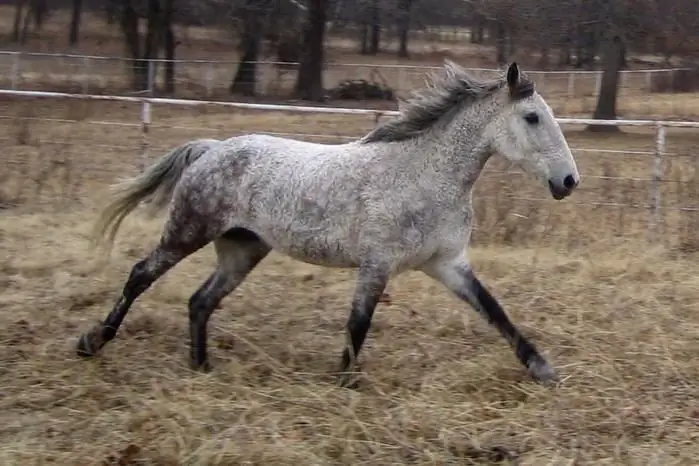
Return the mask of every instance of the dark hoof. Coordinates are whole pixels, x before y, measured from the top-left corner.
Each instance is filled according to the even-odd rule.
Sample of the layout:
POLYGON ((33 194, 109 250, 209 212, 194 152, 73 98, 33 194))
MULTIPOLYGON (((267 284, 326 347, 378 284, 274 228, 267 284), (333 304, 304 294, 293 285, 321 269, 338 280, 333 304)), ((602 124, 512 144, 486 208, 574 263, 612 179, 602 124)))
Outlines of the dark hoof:
POLYGON ((94 327, 91 331, 80 336, 77 344, 76 351, 77 355, 81 357, 91 357, 97 354, 104 345, 105 341, 103 337, 103 329, 102 325, 94 327))
POLYGON ((556 385, 559 381, 558 375, 551 365, 543 359, 538 359, 531 362, 528 367, 528 373, 533 379, 543 385, 550 386, 556 385))
POLYGON ((95 355, 92 349, 89 345, 87 334, 82 334, 79 339, 76 350, 78 356, 83 357, 91 357, 95 355))

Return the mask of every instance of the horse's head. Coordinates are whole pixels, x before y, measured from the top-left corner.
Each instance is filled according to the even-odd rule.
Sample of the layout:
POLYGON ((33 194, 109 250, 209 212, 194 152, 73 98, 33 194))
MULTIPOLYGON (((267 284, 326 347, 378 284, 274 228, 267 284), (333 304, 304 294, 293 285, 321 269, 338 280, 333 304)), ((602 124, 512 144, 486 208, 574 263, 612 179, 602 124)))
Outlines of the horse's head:
POLYGON ((532 82, 522 77, 516 63, 512 63, 507 70, 506 85, 503 90, 500 111, 488 126, 486 132, 491 146, 494 151, 546 183, 553 197, 558 200, 569 196, 579 183, 580 178, 575 161, 561 129, 555 119, 551 109, 539 93, 537 93, 532 82))

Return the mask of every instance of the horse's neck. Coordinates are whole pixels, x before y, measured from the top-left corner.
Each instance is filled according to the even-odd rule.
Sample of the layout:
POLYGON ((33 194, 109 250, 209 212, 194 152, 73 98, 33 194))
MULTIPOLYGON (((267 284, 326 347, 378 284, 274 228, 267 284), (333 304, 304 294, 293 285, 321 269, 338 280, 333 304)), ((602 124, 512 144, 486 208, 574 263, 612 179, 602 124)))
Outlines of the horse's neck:
POLYGON ((458 122, 453 122, 442 128, 434 130, 417 144, 422 145, 419 152, 430 158, 429 162, 441 175, 448 178, 454 183, 458 184, 463 189, 470 192, 491 155, 490 149, 482 135, 486 125, 470 122, 465 127, 458 122))

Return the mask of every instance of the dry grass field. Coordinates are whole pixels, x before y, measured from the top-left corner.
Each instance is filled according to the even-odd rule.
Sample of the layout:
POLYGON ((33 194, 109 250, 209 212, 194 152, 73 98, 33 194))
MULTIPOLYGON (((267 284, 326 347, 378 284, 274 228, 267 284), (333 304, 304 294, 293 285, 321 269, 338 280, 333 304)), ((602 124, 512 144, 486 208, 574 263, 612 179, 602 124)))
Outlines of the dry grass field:
MULTIPOLYGON (((530 381, 503 339, 471 310, 436 283, 418 273, 405 274, 390 284, 386 298, 379 306, 361 360, 364 381, 358 390, 337 388, 333 375, 342 346, 355 274, 349 270, 327 270, 271 254, 222 305, 209 322, 213 372, 203 375, 188 370, 187 300, 212 269, 215 258, 210 246, 185 260, 147 291, 133 308, 116 339, 93 361, 75 357, 76 338, 109 311, 131 268, 157 241, 163 220, 136 213, 126 221, 109 259, 88 248, 89 232, 109 184, 134 172, 188 139, 261 131, 333 143, 365 133, 375 123, 366 117, 155 106, 148 139, 142 136, 137 105, 1 98, 0 103, 0 243, 4 252, 0 257, 0 465, 52 464, 69 465, 428 465, 501 464, 542 465, 694 465, 699 455, 699 316, 699 221, 697 183, 699 131, 669 130, 656 237, 648 241, 654 143, 652 131, 635 127, 614 135, 589 134, 579 127, 564 128, 583 177, 578 193, 562 202, 551 201, 544 186, 492 159, 476 187, 476 227, 471 253, 476 271, 521 328, 553 362, 563 379, 559 386, 547 388, 530 381)), ((622 113, 680 118, 673 102, 688 102, 688 96, 665 96, 657 100, 622 98, 622 113)), ((109 44, 94 41, 80 51, 109 55, 109 44)), ((585 104, 550 95, 559 114, 572 105, 585 104)))
MULTIPOLYGON (((660 220, 665 232, 657 242, 646 243, 648 208, 649 188, 653 134, 639 130, 603 137, 572 128, 566 133, 573 148, 622 150, 622 154, 575 151, 584 178, 578 194, 563 202, 550 201, 545 190, 524 175, 500 173, 504 164, 493 159, 478 186, 478 222, 472 254, 475 267, 518 324, 549 356, 564 377, 559 387, 545 388, 530 381, 502 339, 465 305, 420 273, 406 274, 390 284, 388 302, 380 303, 362 360, 365 382, 357 391, 337 388, 332 375, 342 344, 355 272, 321 269, 272 254, 215 313, 210 326, 214 371, 204 376, 187 369, 187 299, 214 266, 210 246, 173 269, 138 301, 118 336, 97 360, 80 360, 73 354, 77 336, 108 312, 131 267, 157 240, 162 221, 137 214, 125 224, 109 262, 88 248, 89 228, 109 182, 135 172, 144 160, 137 107, 118 104, 4 100, 2 124, 3 170, 0 236, 5 252, 0 259, 0 387, 0 464, 318 464, 584 464, 693 464, 699 452, 699 377, 696 305, 699 295, 695 212, 678 213, 678 205, 693 207, 690 194, 699 135, 692 131, 671 132, 660 220)), ((274 114, 155 107, 148 160, 156 159, 169 147, 194 137, 227 135, 251 131, 357 136, 374 124, 364 117, 274 114)))

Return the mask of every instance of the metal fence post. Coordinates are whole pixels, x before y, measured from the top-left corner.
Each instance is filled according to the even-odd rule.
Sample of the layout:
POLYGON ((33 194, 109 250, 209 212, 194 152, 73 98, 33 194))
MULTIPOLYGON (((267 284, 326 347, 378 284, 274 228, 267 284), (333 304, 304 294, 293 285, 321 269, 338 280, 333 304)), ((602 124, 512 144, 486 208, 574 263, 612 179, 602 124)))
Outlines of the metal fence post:
POLYGON ((659 122, 656 127, 655 149, 651 193, 650 208, 649 231, 649 238, 652 242, 656 239, 659 229, 659 225, 661 194, 661 188, 664 171, 664 159, 666 143, 666 127, 659 122))
POLYGON ((210 61, 206 63, 205 77, 206 89, 206 97, 211 98, 213 94, 214 90, 214 75, 213 62, 210 61))
POLYGON ((569 72, 568 75, 568 79, 567 94, 569 99, 570 99, 574 98, 575 94, 575 73, 573 72, 569 72))
POLYGON ((148 59, 147 70, 147 89, 146 89, 148 97, 152 97, 154 96, 156 77, 156 60, 152 59, 148 59))
POLYGON ((20 81, 20 66, 21 52, 14 52, 13 56, 11 72, 11 88, 16 91, 19 87, 20 81))
POLYGON ((150 100, 154 94, 155 70, 155 61, 151 59, 148 60, 147 79, 147 97, 142 101, 141 108, 141 119, 142 141, 142 159, 141 170, 145 169, 148 165, 149 155, 149 132, 152 121, 152 104, 150 100))
POLYGON ((152 120, 152 111, 150 99, 146 98, 142 100, 141 109, 141 129, 142 133, 141 156, 141 169, 143 170, 147 167, 149 158, 148 151, 149 153, 149 131, 152 120))
POLYGON ((90 57, 86 56, 83 59, 83 69, 82 92, 84 94, 89 94, 90 70, 90 57))

